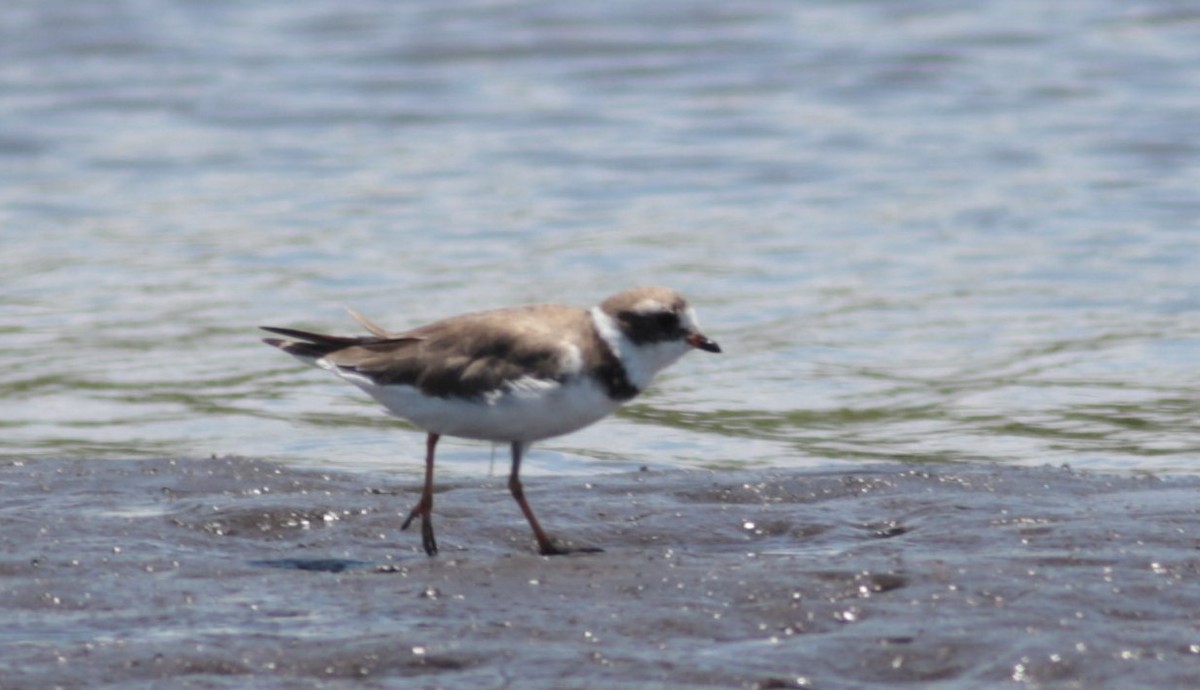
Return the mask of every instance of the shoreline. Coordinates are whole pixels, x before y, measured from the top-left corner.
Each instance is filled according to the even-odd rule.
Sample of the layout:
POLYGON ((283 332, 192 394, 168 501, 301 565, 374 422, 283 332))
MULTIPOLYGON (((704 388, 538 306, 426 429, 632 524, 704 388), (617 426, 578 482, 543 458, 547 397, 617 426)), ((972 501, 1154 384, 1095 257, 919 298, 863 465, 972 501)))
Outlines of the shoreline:
POLYGON ((9 688, 127 686, 164 681, 223 684, 253 676, 256 687, 383 687, 415 683, 422 687, 758 687, 870 688, 917 681, 928 687, 1024 683, 1050 687, 1119 687, 1138 677, 1142 686, 1185 686, 1200 680, 1200 639, 1189 616, 1200 604, 1193 580, 1200 570, 1197 478, 1118 477, 1053 468, 869 466, 857 472, 653 471, 591 477, 540 477, 526 483, 526 493, 546 528, 556 536, 604 548, 604 553, 549 558, 535 555, 527 527, 499 478, 441 482, 433 510, 442 554, 432 559, 421 553, 418 531, 398 529, 418 486, 389 476, 306 470, 245 458, 106 461, 37 460, 0 466, 7 493, 3 609, 10 626, 0 662, 9 688))

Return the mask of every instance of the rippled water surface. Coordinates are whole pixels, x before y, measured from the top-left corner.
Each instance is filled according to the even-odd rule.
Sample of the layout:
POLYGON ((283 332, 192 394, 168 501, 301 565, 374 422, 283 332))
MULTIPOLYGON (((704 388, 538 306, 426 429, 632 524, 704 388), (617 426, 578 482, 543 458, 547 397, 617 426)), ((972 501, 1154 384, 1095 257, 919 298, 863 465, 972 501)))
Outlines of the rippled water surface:
POLYGON ((1200 12, 1187 2, 892 1, 592 2, 325 0, 8 0, 0 5, 0 602, 0 688, 49 688, 749 687, 1098 688, 1198 687, 1196 476, 1200 463, 1200 12), (507 459, 480 443, 443 442, 435 513, 444 554, 429 560, 399 523, 415 499, 423 438, 335 379, 260 344, 258 324, 352 332, 346 304, 397 330, 463 311, 544 301, 591 305, 620 288, 661 282, 687 293, 724 355, 689 355, 612 420, 537 446, 527 459, 527 489, 551 530, 608 549, 588 557, 538 558, 502 481, 507 459))
MULTIPOLYGON (((649 465, 803 467, 879 459, 1194 471, 1200 446, 1200 69, 1200 14, 1179 4, 997 2, 609 3, 308 1, 244 3, 128 0, 104 4, 18 0, 0 9, 0 163, 3 455, 89 458, 239 453, 316 465, 417 467, 421 442, 338 381, 304 369, 256 342, 259 323, 353 331, 340 305, 352 305, 396 330, 462 311, 543 300, 587 305, 634 283, 666 283, 689 294, 725 356, 687 358, 615 420, 545 445, 530 458, 532 472, 588 472, 649 465)), ((488 450, 448 444, 443 465, 450 471, 477 472, 488 450)))

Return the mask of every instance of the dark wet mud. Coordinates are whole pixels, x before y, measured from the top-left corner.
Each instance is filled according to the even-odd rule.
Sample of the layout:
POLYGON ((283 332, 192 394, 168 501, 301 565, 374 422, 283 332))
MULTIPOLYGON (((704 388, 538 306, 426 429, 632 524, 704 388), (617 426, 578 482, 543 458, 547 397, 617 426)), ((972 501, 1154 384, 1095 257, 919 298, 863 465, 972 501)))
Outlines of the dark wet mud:
POLYGON ((442 480, 434 509, 441 555, 429 559, 420 550, 419 531, 398 529, 418 490, 415 477, 315 472, 238 458, 205 460, 31 461, 0 467, 3 530, 0 534, 0 688, 87 688, 894 688, 1061 688, 1200 687, 1200 479, 1085 475, 1061 468, 869 466, 850 472, 641 472, 580 478, 532 478, 525 489, 542 522, 555 536, 605 552, 548 558, 536 555, 529 531, 499 478, 442 480))

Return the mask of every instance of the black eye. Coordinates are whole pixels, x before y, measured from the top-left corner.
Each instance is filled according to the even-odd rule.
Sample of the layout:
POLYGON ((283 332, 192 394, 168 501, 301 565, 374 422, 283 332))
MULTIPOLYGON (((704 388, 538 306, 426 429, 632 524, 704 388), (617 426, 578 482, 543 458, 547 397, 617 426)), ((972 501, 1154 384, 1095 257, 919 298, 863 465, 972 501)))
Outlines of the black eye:
POLYGON ((656 320, 656 325, 665 333, 673 333, 679 329, 679 317, 674 313, 667 312, 657 315, 656 320))
POLYGON ((624 332, 634 343, 641 344, 652 343, 678 339, 683 335, 679 315, 673 312, 624 312, 620 317, 624 332))

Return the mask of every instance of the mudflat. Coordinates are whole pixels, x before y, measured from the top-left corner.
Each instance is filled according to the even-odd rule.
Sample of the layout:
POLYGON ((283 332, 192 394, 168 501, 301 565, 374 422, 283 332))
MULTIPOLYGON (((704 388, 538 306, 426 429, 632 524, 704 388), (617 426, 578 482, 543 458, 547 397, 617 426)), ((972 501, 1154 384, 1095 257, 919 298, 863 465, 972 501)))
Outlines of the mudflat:
POLYGON ((739 687, 884 688, 907 682, 923 688, 1038 687, 1192 687, 1200 685, 1200 586, 1200 478, 1087 474, 1060 467, 1039 468, 884 464, 834 471, 642 471, 586 477, 531 477, 526 494, 551 534, 605 552, 555 557, 536 556, 527 527, 500 478, 441 478, 433 512, 443 553, 432 559, 421 553, 419 534, 398 529, 420 488, 416 477, 301 469, 245 458, 123 460, 32 460, 0 465, 3 494, 0 569, 0 685, 4 688, 202 687, 309 688, 572 688, 739 687))

